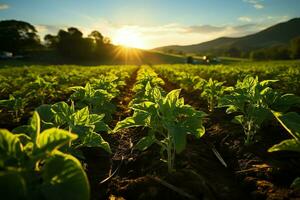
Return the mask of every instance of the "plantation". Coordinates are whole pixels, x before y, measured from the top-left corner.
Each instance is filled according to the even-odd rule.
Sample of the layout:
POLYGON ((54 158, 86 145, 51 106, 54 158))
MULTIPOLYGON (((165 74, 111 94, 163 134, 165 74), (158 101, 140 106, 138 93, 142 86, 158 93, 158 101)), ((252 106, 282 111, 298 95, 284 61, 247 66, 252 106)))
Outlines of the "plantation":
POLYGON ((0 72, 0 192, 4 199, 132 199, 300 199, 300 61, 289 61, 287 62, 248 62, 223 65, 189 65, 185 64, 142 66, 97 66, 93 67, 64 65, 54 66, 1 67, 0 72))

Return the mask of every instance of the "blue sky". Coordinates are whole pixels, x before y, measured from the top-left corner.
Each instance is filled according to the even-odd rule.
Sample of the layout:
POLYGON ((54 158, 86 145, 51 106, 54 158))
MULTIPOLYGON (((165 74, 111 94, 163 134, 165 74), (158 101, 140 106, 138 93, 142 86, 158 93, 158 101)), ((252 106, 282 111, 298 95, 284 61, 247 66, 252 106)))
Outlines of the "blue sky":
POLYGON ((92 30, 97 29, 105 35, 111 37, 113 41, 122 41, 120 34, 128 33, 139 39, 140 48, 149 48, 172 44, 190 44, 202 42, 222 36, 230 36, 234 37, 256 32, 271 25, 299 16, 300 5, 299 0, 192 0, 84 0, 0 0, 0 19, 15 19, 27 21, 35 25, 39 31, 41 36, 47 33, 56 33, 59 28, 65 28, 70 26, 74 26, 80 29, 86 34, 92 30))

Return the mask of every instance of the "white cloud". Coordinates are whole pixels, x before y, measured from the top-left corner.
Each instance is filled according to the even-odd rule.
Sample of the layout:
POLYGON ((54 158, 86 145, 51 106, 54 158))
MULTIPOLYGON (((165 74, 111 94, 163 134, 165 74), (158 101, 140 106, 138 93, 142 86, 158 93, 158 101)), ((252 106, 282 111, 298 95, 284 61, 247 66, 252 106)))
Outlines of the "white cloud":
POLYGON ((49 34, 56 35, 60 29, 64 29, 64 30, 68 28, 70 26, 60 25, 53 25, 37 24, 39 25, 34 25, 40 36, 42 40, 46 34, 49 34))
POLYGON ((71 24, 67 26, 63 25, 35 25, 42 39, 46 33, 57 34, 59 29, 67 30, 67 27, 76 27, 87 36, 91 31, 96 30, 100 32, 105 36, 109 36, 114 44, 120 30, 127 30, 137 36, 144 43, 144 47, 149 49, 162 46, 171 45, 184 45, 200 43, 221 37, 238 37, 258 32, 274 24, 287 20, 289 16, 270 16, 269 15, 256 17, 251 16, 242 16, 237 19, 243 24, 233 25, 226 24, 222 26, 204 25, 200 25, 188 26, 176 23, 163 24, 155 26, 125 25, 119 24, 103 19, 87 18, 85 25, 77 25, 71 24))
MULTIPOLYGON (((113 44, 120 30, 128 30, 138 36, 143 41, 145 48, 150 49, 161 46, 171 45, 175 44, 179 45, 183 45, 199 43, 211 40, 216 38, 225 36, 230 37, 237 37, 253 33, 266 27, 260 27, 255 24, 248 24, 233 26, 228 25, 220 26, 205 25, 185 26, 180 24, 174 23, 167 24, 159 26, 149 26, 127 25, 117 25, 109 22, 105 20, 97 20, 97 22, 90 24, 86 26, 72 26, 79 29, 86 37, 92 30, 97 30, 105 36, 111 37, 113 44)), ((35 25, 38 32, 42 39, 46 34, 55 34, 55 36, 60 28, 66 30, 69 26, 39 25, 35 25)))
POLYGON ((250 4, 256 9, 263 9, 264 7, 264 5, 262 3, 263 0, 242 0, 245 2, 250 4))
POLYGON ((242 16, 238 18, 239 21, 246 22, 250 22, 253 20, 249 17, 246 16, 242 16))
POLYGON ((0 10, 5 10, 10 8, 10 6, 8 4, 0 3, 0 10))
POLYGON ((254 7, 257 9, 261 9, 265 7, 261 4, 254 4, 254 7))

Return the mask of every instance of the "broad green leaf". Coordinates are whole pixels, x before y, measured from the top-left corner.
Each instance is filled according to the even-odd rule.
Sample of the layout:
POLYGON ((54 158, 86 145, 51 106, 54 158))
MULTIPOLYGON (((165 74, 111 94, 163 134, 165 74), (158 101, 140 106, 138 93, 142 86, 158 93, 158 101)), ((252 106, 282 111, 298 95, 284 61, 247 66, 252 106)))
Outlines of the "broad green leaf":
POLYGON ((15 133, 24 133, 31 136, 34 131, 33 127, 29 125, 21 125, 23 126, 19 126, 13 129, 12 132, 15 133))
POLYGON ((175 147, 176 153, 180 153, 185 149, 187 141, 186 140, 186 134, 187 134, 185 129, 181 127, 173 126, 169 126, 168 129, 169 133, 172 137, 173 138, 175 147))
POLYGON ((149 114, 145 112, 139 111, 135 111, 133 116, 131 117, 127 117, 127 118, 123 120, 118 122, 116 126, 113 130, 113 132, 116 132, 122 129, 127 128, 133 127, 146 126, 146 120, 149 116, 149 114))
POLYGON ((152 87, 150 83, 151 82, 147 82, 146 86, 145 87, 145 96, 149 96, 151 91, 152 91, 152 87))
POLYGON ((143 151, 149 148, 155 141, 155 136, 154 134, 150 134, 140 139, 138 142, 134 147, 134 149, 139 149, 137 150, 143 151))
POLYGON ((196 131, 196 135, 195 133, 196 138, 198 138, 202 137, 205 133, 205 127, 201 124, 197 127, 196 131))
POLYGON ((56 120, 58 123, 61 122, 68 122, 70 118, 70 117, 73 113, 72 110, 66 102, 59 102, 57 103, 56 103, 52 105, 52 109, 56 115, 55 116, 56 120))
POLYGON ((292 106, 300 106, 300 97, 293 94, 286 94, 279 96, 271 106, 272 108, 273 109, 280 112, 285 112, 289 110, 292 106))
POLYGON ((169 105, 171 109, 172 108, 175 107, 176 104, 178 99, 179 99, 179 94, 180 96, 181 89, 177 89, 170 91, 166 96, 164 101, 165 101, 164 103, 169 105))
POLYGON ((295 139, 289 139, 285 140, 280 143, 273 146, 269 149, 268 150, 269 152, 280 151, 293 151, 300 152, 300 141, 295 139))
POLYGON ((89 114, 89 109, 88 107, 84 107, 84 108, 74 113, 74 119, 75 125, 82 125, 86 124, 87 120, 88 122, 89 114))
POLYGON ((274 115, 284 128, 296 139, 300 140, 300 115, 294 112, 291 112, 284 114, 277 112, 273 112, 274 115))
POLYGON ((26 185, 26 183, 23 177, 16 171, 0 171, 0 189, 1 199, 5 200, 6 199, 13 200, 26 199, 28 196, 26 185))
POLYGON ((42 121, 44 121, 49 122, 53 120, 53 113, 51 109, 51 105, 43 104, 45 105, 42 105, 37 108, 36 109, 36 110, 38 113, 42 121))
POLYGON ((101 135, 94 132, 92 132, 88 134, 84 137, 83 144, 83 146, 92 147, 98 147, 102 148, 109 153, 112 153, 108 142, 105 141, 101 136, 101 135))
POLYGON ((265 120, 271 118, 272 114, 269 109, 268 109, 261 107, 248 107, 248 108, 247 112, 249 116, 251 116, 254 120, 256 124, 260 126, 265 120))
POLYGON ((239 108, 233 105, 229 106, 226 110, 226 113, 229 114, 239 111, 239 108))
POLYGON ((155 87, 153 90, 153 97, 156 101, 161 99, 162 97, 161 90, 160 92, 159 88, 155 87))
POLYGON ((237 117, 236 115, 232 121, 234 122, 232 123, 243 124, 244 122, 244 116, 242 115, 237 115, 237 117))
POLYGON ((80 163, 77 159, 70 155, 63 154, 63 153, 58 152, 46 160, 43 168, 41 174, 43 178, 42 192, 44 195, 45 199, 52 200, 64 200, 68 199, 77 200, 89 200, 90 196, 90 189, 87 177, 80 163))
POLYGON ((90 114, 89 117, 89 123, 92 124, 96 123, 102 120, 105 116, 105 114, 90 114))
POLYGON ((22 153, 22 145, 18 136, 4 129, 0 129, 0 160, 4 161, 7 159, 12 159, 10 158, 19 159, 22 153))
POLYGON ((295 179, 291 185, 291 188, 299 190, 300 188, 300 177, 299 177, 295 179))
POLYGON ((94 131, 96 132, 103 131, 110 131, 111 130, 108 125, 103 122, 104 121, 100 121, 95 123, 94 122, 95 127, 94 131))
POLYGON ((39 138, 38 142, 40 149, 40 150, 50 152, 61 147, 66 144, 72 141, 73 140, 77 139, 78 136, 67 131, 60 129, 56 128, 52 128, 46 130, 41 133, 39 138))
POLYGON ((74 126, 72 125, 68 128, 70 128, 71 132, 76 134, 77 136, 78 134, 78 139, 81 140, 88 134, 92 132, 93 132, 95 126, 93 125, 89 126, 81 125, 74 126))
POLYGON ((263 80, 265 81, 261 81, 260 84, 263 86, 268 86, 273 83, 280 81, 278 80, 263 80))
POLYGON ((31 117, 30 125, 32 128, 33 132, 31 133, 31 137, 33 141, 37 142, 40 134, 40 118, 38 112, 35 111, 32 118, 31 117))

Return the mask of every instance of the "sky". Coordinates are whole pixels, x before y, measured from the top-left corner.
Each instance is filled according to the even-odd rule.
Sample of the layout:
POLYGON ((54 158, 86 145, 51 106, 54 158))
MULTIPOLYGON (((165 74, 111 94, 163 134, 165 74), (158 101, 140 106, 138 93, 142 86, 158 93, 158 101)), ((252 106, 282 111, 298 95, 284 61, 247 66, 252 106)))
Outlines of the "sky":
POLYGON ((97 30, 111 39, 113 43, 137 47, 147 49, 168 45, 184 45, 200 43, 224 36, 233 37, 238 37, 253 33, 280 22, 286 21, 296 17, 300 17, 300 4, 299 0, 0 0, 0 20, 14 19, 19 20, 26 21, 34 25, 38 31, 42 39, 45 34, 56 34, 59 29, 65 29, 68 27, 77 27, 87 36, 92 30, 97 30))

